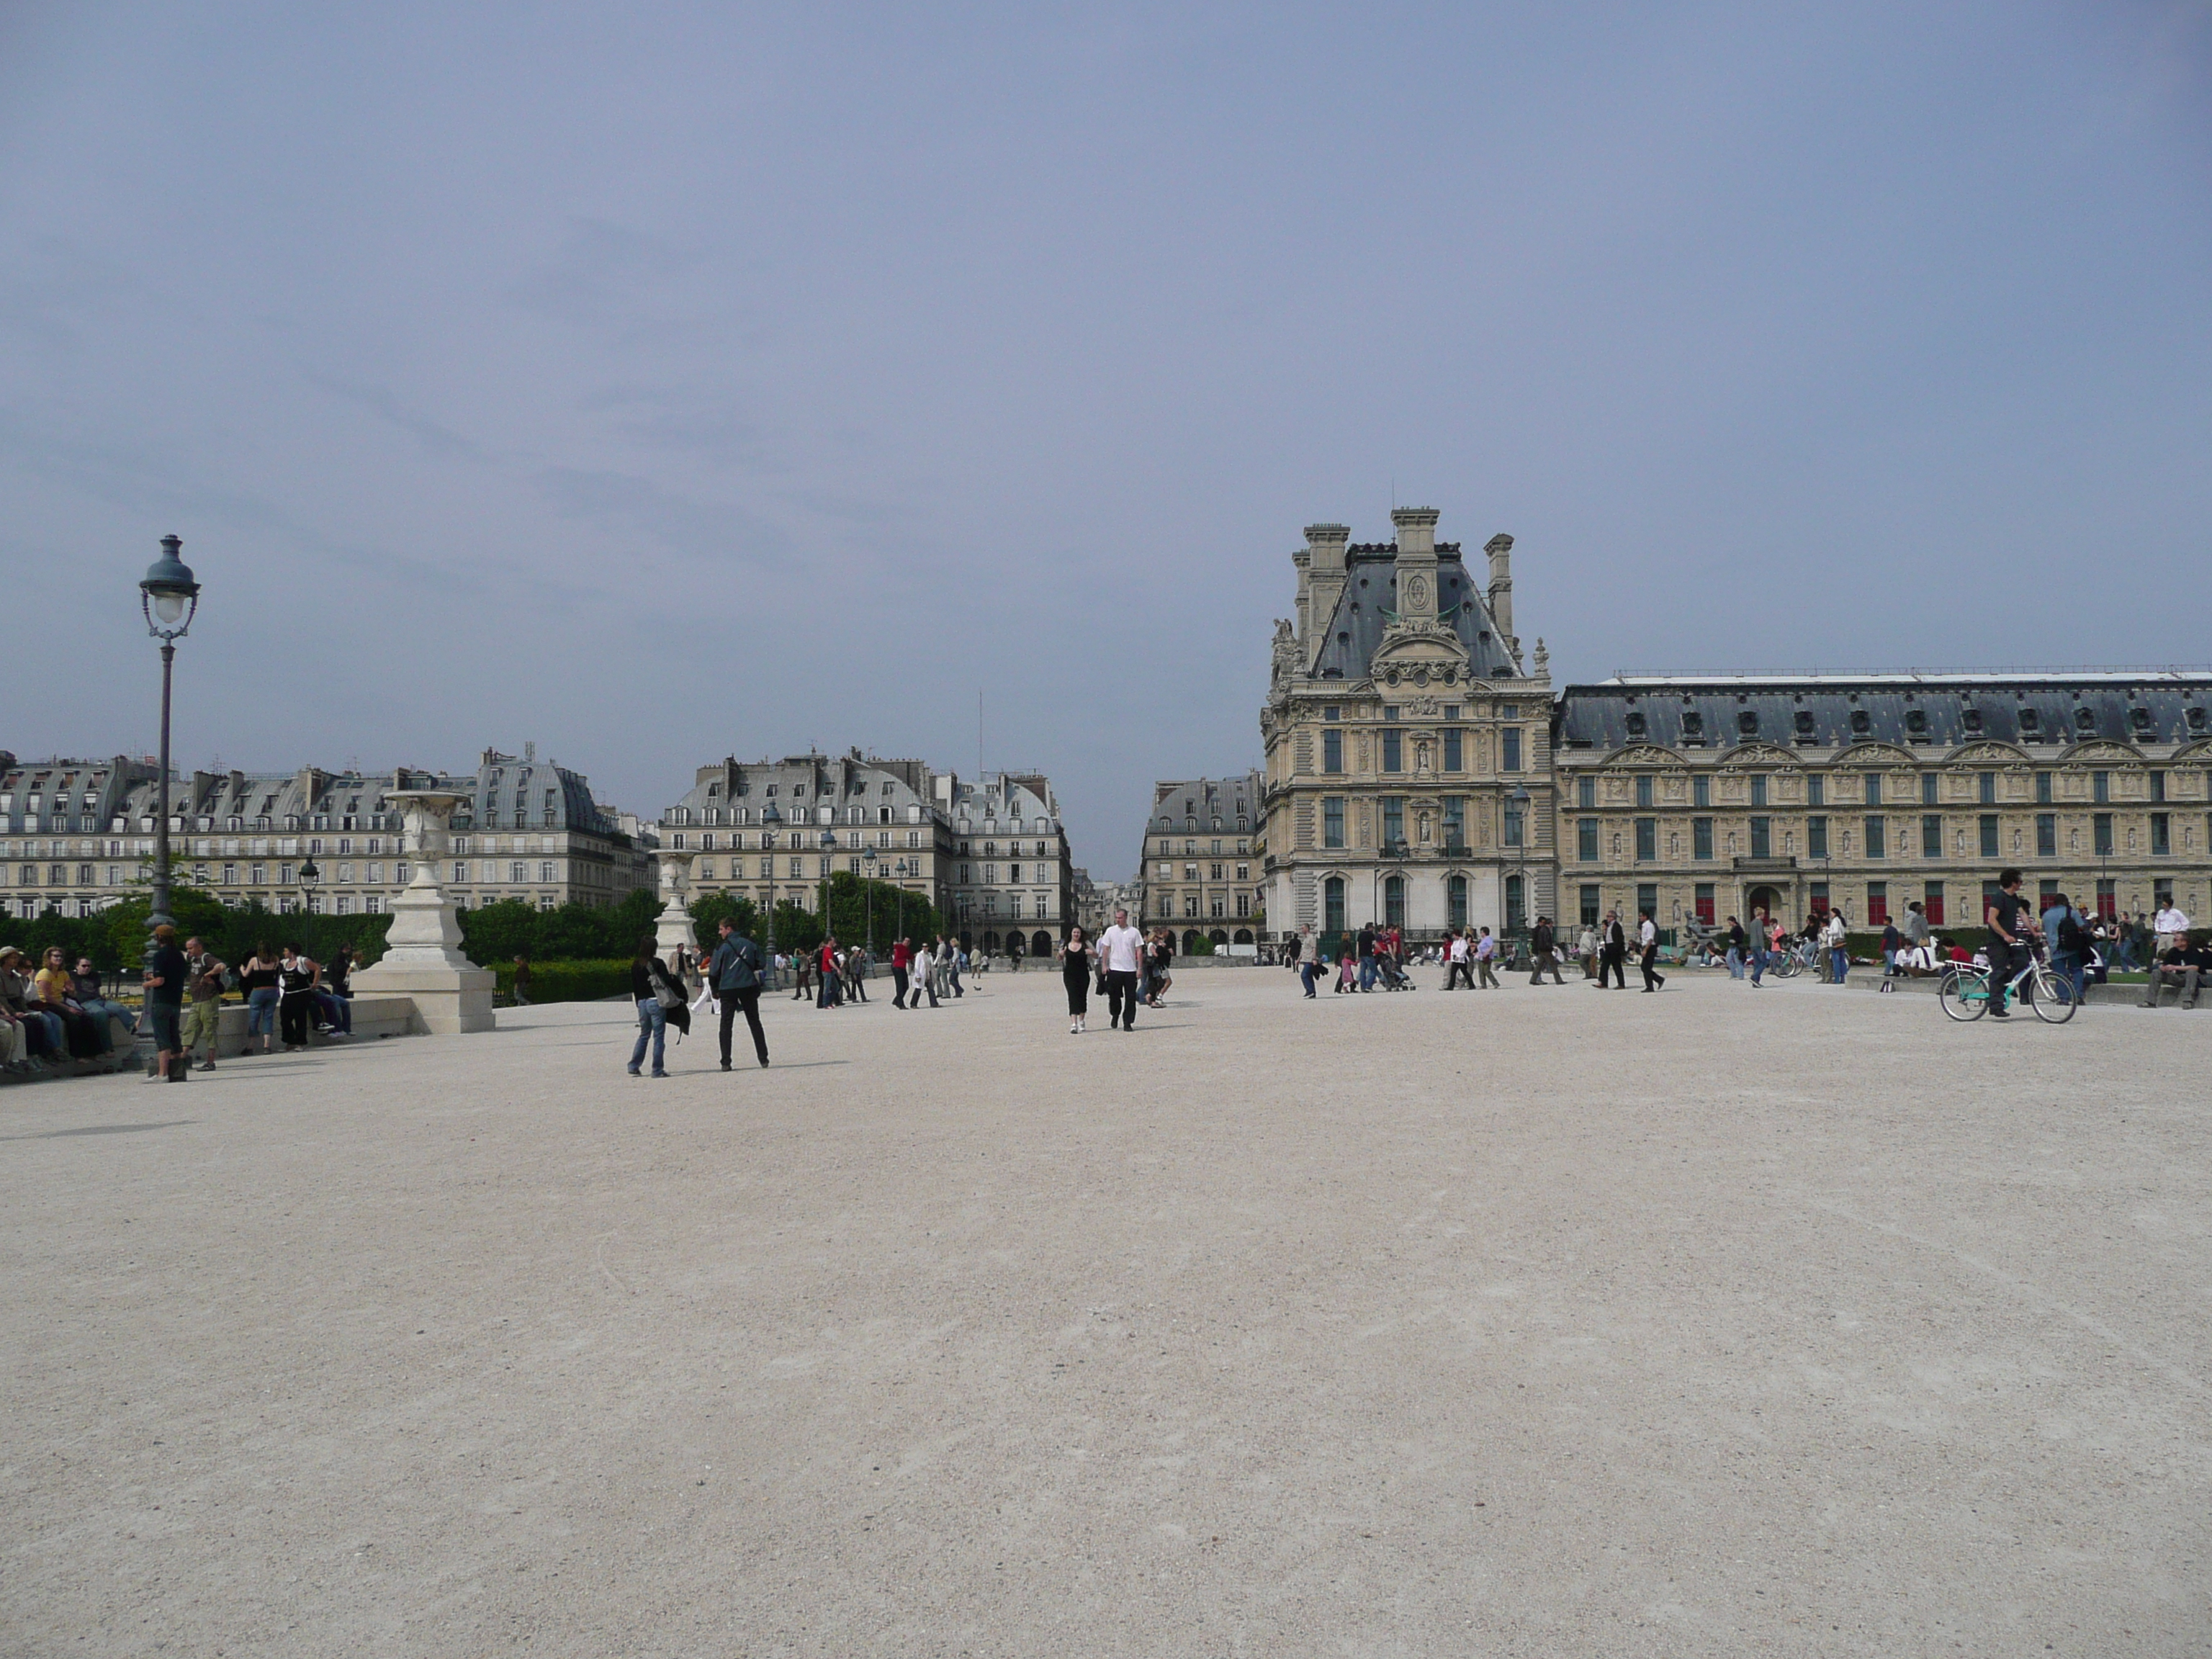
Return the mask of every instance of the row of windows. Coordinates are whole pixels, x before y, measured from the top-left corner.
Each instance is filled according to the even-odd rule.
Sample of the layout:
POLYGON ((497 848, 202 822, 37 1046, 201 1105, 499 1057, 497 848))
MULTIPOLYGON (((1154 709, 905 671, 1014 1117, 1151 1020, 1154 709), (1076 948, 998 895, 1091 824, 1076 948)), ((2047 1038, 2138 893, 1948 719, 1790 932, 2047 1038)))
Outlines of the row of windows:
MULTIPOLYGON (((1860 820, 1862 857, 1889 857, 1892 845, 1889 819, 1871 814, 1860 820)), ((1978 854, 1987 859, 2004 856, 2001 817, 1996 813, 1980 815, 1974 822, 1978 854)), ((1918 818, 1920 855, 1932 860, 1945 857, 1945 818, 1930 813, 1918 818)), ((2035 857, 2054 858, 2061 855, 2057 814, 2040 813, 2034 817, 2035 857)), ((1577 821, 1577 859, 1583 863, 1601 860, 1601 819, 1583 817, 1577 821)), ((1748 820, 1748 857, 1759 860, 1774 857, 1773 818, 1755 815, 1748 820)), ((1641 863, 1657 860, 1658 821, 1655 817, 1633 819, 1634 860, 1641 863)), ((1832 856, 1829 818, 1820 814, 1805 818, 1806 856, 1820 860, 1832 856)), ((2174 847, 2172 814, 2156 812, 2148 815, 2148 844, 2152 856, 2171 856, 2174 847)), ((2092 855, 2110 857, 2116 854, 2115 815, 2109 813, 2092 814, 2092 855)), ((1692 819, 1692 859, 1703 860, 1715 857, 1714 820, 1709 817, 1692 819)), ((1898 855, 1905 855, 1907 843, 1901 834, 1894 844, 1898 855)), ((2207 815, 2207 846, 2212 846, 2212 815, 2207 815)), ((2076 843, 2065 848, 2070 855, 2081 850, 2076 843)), ((1843 855, 1851 855, 1846 836, 1843 855)))
MULTIPOLYGON (((1442 803, 1443 843, 1447 849, 1466 848, 1467 797, 1443 797, 1442 803)), ((1381 844, 1388 848, 1405 845, 1405 798, 1388 795, 1379 798, 1382 823, 1381 844)), ((1322 802, 1322 846, 1327 848, 1345 848, 1346 798, 1324 796, 1322 802)), ((1503 804, 1503 845, 1519 848, 1525 844, 1526 815, 1521 804, 1509 798, 1503 804)))
MULTIPOLYGON (((1467 769, 1464 732, 1459 727, 1447 727, 1441 732, 1441 771, 1458 772, 1467 769)), ((1404 771, 1404 730, 1389 726, 1381 732, 1381 770, 1387 774, 1404 771)), ((1509 727, 1500 730, 1500 771, 1518 772, 1523 769, 1523 731, 1519 727, 1509 727)), ((1322 732, 1322 773, 1337 775, 1346 772, 1342 730, 1330 729, 1322 732)))
MULTIPOLYGON (((1854 793, 1864 805, 1885 805, 1884 773, 1870 772, 1864 774, 1838 774, 1833 781, 1840 787, 1834 804, 1842 805, 1854 793), (1859 781, 1856 791, 1848 787, 1854 777, 1859 781)), ((1975 775, 1977 799, 1983 805, 1999 805, 1999 773, 1985 770, 1975 775)), ((1817 773, 1804 775, 1807 806, 1829 805, 1829 779, 1817 773)), ((1925 772, 1917 775, 1918 802, 1927 805, 1941 805, 1941 773, 1925 772)), ((1585 774, 1577 778, 1577 806, 1583 811, 1597 808, 1597 777, 1585 774)), ((2056 774, 2040 770, 2033 775, 2034 802, 2045 805, 2056 802, 2056 774)), ((2101 770, 2090 773, 2091 800, 2100 805, 2112 801, 2112 772, 2101 770)), ((2161 804, 2168 799, 2169 774, 2162 769, 2148 773, 2149 800, 2161 804)), ((1638 774, 1635 780, 1636 805, 1647 808, 1655 805, 1655 779, 1650 774, 1638 774)), ((1756 808, 1770 803, 1770 778, 1755 773, 1749 777, 1750 804, 1756 808)), ((1692 805, 1711 805, 1711 778, 1698 775, 1692 779, 1692 805)), ((2206 799, 2212 799, 2212 772, 2205 774, 2206 799)))
MULTIPOLYGON (((1164 836, 1157 839, 1156 852, 1163 855, 1173 855, 1177 850, 1172 838, 1164 836)), ((1196 839, 1184 838, 1181 850, 1185 856, 1196 856, 1200 850, 1196 839)), ((1223 855, 1225 850, 1223 840, 1216 838, 1210 842, 1210 853, 1216 857, 1223 855)), ((1237 855, 1243 856, 1249 851, 1249 839, 1239 839, 1236 842, 1234 850, 1237 855)))
MULTIPOLYGON (((1218 883, 1229 879, 1224 872, 1230 867, 1223 863, 1216 862, 1205 866, 1208 872, 1206 879, 1218 883)), ((1194 863, 1184 865, 1182 880, 1188 882, 1199 882, 1200 866, 1194 863)), ((1157 867, 1158 879, 1171 880, 1174 876, 1174 865, 1161 861, 1157 867)), ((1235 879, 1240 882, 1249 881, 1250 866, 1247 862, 1235 865, 1235 879)))
MULTIPOLYGON (((1323 931, 1340 935, 1347 930, 1347 887, 1343 878, 1330 876, 1322 884, 1323 931)), ((1380 919, 1383 926, 1402 929, 1406 925, 1407 878, 1394 873, 1382 883, 1382 915, 1380 919)), ((1526 884, 1522 875, 1515 872, 1504 879, 1504 928, 1515 932, 1527 926, 1526 884)), ((1469 922, 1469 884, 1466 877, 1454 874, 1446 880, 1447 926, 1463 929, 1469 922)))
MULTIPOLYGON (((1181 917, 1197 920, 1202 915, 1214 919, 1224 919, 1231 915, 1246 919, 1253 914, 1253 898, 1249 893, 1237 893, 1232 900, 1226 895, 1217 893, 1209 895, 1193 892, 1180 895, 1181 917)), ((1173 918, 1177 915, 1178 894, 1171 891, 1148 894, 1149 915, 1161 919, 1173 918)))
MULTIPOLYGON (((696 835, 695 846, 685 831, 671 832, 668 846, 674 851, 694 850, 706 852, 718 850, 718 837, 713 830, 696 835)), ((838 845, 836 831, 826 831, 830 841, 823 844, 816 832, 794 830, 788 833, 787 845, 791 851, 807 849, 820 844, 838 845)), ((879 830, 875 833, 874 845, 882 849, 894 846, 894 831, 879 830)), ((762 831, 757 844, 762 851, 773 850, 776 844, 775 831, 762 831)), ((744 834, 732 833, 726 838, 728 850, 743 851, 747 844, 744 834)), ((868 844, 866 833, 848 833, 843 844, 856 847, 868 844)), ((910 849, 922 846, 921 830, 908 830, 904 844, 910 849)))
MULTIPOLYGON (((671 824, 688 826, 696 823, 717 827, 726 822, 725 808, 711 807, 697 810, 680 805, 670 811, 667 820, 671 824)), ((884 805, 875 809, 872 818, 869 808, 855 805, 844 809, 843 822, 855 826, 872 822, 886 825, 900 821, 893 806, 884 805)), ((750 808, 738 807, 726 810, 726 822, 733 825, 746 825, 754 822, 750 808)), ((838 822, 837 808, 825 806, 814 809, 814 822, 825 826, 838 822)), ((923 809, 917 804, 908 805, 903 816, 905 823, 921 823, 923 809)), ((780 815, 786 821, 805 821, 805 808, 795 808, 792 814, 780 815)), ((1022 824, 1018 819, 1011 822, 1010 829, 1018 832, 1022 824)), ((775 793, 772 785, 768 792, 771 796, 775 793)))

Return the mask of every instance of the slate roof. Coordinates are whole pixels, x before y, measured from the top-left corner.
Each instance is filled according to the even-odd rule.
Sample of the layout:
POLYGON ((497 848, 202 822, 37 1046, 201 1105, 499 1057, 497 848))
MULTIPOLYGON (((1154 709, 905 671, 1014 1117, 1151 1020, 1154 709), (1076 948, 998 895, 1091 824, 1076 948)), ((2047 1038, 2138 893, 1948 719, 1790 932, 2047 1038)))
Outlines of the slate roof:
POLYGON ((1564 688, 1554 714, 1557 747, 1608 751, 1639 741, 1683 749, 1723 749, 1755 739, 1790 746, 1836 749, 1867 740, 1937 750, 1984 738, 2055 752, 2070 744, 2098 738, 2148 745, 2174 744, 2212 736, 2212 674, 2160 673, 2140 676, 1945 676, 1636 678, 1564 688))
MULTIPOLYGON (((1262 774, 1257 770, 1224 778, 1158 781, 1154 784, 1153 814, 1147 833, 1176 828, 1187 815, 1196 818, 1203 830, 1218 816, 1224 824, 1233 824, 1240 813, 1256 824, 1255 806, 1262 793, 1262 774)), ((1226 833, 1252 833, 1229 830, 1226 833)))
MULTIPOLYGON (((1365 678, 1396 603, 1395 544, 1353 544, 1346 549, 1346 580, 1313 670, 1315 677, 1354 680, 1365 678)), ((1518 673, 1499 638, 1482 590, 1464 565, 1459 543, 1437 543, 1438 616, 1449 621, 1469 656, 1469 672, 1479 678, 1514 677, 1518 673)))

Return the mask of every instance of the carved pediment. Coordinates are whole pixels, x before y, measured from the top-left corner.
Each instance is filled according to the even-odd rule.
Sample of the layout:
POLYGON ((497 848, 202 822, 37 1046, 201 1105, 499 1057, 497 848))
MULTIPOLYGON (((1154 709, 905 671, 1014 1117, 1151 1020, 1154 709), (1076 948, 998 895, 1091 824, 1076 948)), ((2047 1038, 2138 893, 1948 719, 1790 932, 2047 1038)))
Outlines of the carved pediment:
POLYGON ((1720 763, 1725 768, 1757 766, 1766 767, 1796 768, 1802 763, 1799 757, 1791 750, 1761 742, 1751 742, 1723 754, 1720 763))
POLYGON ((2032 758, 2022 748, 2000 740, 1984 738, 1963 744, 1952 751, 1949 759, 1960 762, 1985 762, 2007 765, 2027 763, 2032 758))
POLYGON ((2066 750, 2061 758, 2069 761, 2091 761, 2104 760, 2121 763, 2142 761, 2145 757, 2132 745, 2106 739, 2092 739, 2066 750))
POLYGON ((1615 751, 1606 758, 1607 765, 1681 765, 1685 758, 1676 750, 1655 744, 1642 744, 1626 746, 1615 751))
POLYGON ((1898 745, 1879 742, 1869 741, 1851 744, 1838 751, 1833 760, 1837 764, 1919 766, 1925 757, 1898 745))

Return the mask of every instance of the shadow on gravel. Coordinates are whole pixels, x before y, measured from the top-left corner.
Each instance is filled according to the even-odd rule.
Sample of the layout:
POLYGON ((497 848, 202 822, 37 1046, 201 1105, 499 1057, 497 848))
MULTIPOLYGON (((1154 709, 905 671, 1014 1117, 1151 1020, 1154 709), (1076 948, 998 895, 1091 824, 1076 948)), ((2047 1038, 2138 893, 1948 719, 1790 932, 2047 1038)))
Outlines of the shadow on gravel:
POLYGON ((27 1140, 147 1132, 194 1123, 197 1120, 175 1120, 161 1122, 95 1126, 21 1135, 0 1136, 0 1140, 27 1140))

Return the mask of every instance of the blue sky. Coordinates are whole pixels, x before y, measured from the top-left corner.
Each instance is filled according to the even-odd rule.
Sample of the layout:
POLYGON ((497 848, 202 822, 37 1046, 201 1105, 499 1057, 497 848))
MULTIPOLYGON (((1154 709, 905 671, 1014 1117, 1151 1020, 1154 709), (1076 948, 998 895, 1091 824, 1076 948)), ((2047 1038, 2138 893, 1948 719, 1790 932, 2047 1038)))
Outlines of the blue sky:
POLYGON ((0 538, 16 693, 0 743, 24 755, 150 750, 156 667, 130 590, 166 531, 182 534, 208 593, 179 662, 180 763, 448 765, 530 738, 627 807, 657 811, 706 760, 855 744, 972 772, 1006 764, 1047 769, 1094 873, 1127 874, 1152 779, 1255 764, 1272 618, 1289 614, 1301 526, 1326 519, 1383 539, 1392 499, 1439 507, 1446 538, 1516 535, 1516 624, 1565 679, 1638 671, 2204 663, 2212 659, 2212 11, 2203 3, 1359 8, 0 7, 0 538))

